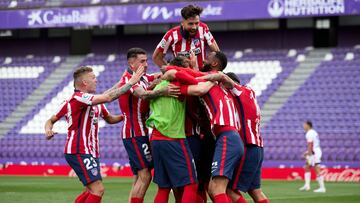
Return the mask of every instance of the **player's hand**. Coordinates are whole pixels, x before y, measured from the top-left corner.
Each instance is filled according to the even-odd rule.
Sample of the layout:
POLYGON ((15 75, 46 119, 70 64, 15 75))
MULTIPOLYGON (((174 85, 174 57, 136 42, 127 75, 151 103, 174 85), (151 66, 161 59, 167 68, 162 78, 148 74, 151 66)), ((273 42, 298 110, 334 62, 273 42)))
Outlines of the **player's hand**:
POLYGON ((140 81, 141 77, 145 74, 145 67, 141 65, 137 70, 132 76, 130 80, 129 81, 130 84, 133 85, 140 81))
POLYGON ((55 132, 51 129, 48 129, 45 131, 46 139, 49 140, 54 137, 55 134, 57 134, 57 132, 55 132))
POLYGON ((176 98, 181 94, 180 89, 180 87, 172 84, 169 84, 167 87, 165 94, 165 96, 175 97, 176 98))
POLYGON ((303 158, 306 159, 307 157, 307 156, 311 155, 307 152, 309 151, 305 151, 303 154, 303 158))
POLYGON ((191 49, 189 52, 190 56, 189 58, 190 66, 191 68, 198 71, 199 70, 197 64, 196 66, 197 62, 197 58, 195 54, 191 49))

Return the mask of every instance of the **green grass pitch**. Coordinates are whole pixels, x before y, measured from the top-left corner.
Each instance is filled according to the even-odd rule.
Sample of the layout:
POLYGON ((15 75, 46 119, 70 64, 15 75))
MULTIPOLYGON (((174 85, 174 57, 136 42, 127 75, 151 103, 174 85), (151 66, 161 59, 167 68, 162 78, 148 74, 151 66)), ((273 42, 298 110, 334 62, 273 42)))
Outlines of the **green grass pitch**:
MULTIPOLYGON (((0 203, 71 203, 82 190, 82 186, 77 178, 57 177, 24 177, 0 176, 0 203)), ((263 189, 272 203, 360 203, 360 183, 326 183, 327 191, 325 194, 316 194, 311 191, 307 192, 301 192, 297 190, 304 183, 299 181, 263 181, 263 189)), ((132 179, 128 178, 104 178, 105 194, 102 202, 107 203, 126 203, 127 201, 132 179)), ((156 185, 152 183, 148 191, 144 202, 149 203, 153 201, 156 191, 156 185)), ((312 182, 312 189, 317 188, 317 182, 312 182)), ((247 195, 246 199, 252 202, 247 195)), ((169 202, 174 202, 172 197, 169 202)))

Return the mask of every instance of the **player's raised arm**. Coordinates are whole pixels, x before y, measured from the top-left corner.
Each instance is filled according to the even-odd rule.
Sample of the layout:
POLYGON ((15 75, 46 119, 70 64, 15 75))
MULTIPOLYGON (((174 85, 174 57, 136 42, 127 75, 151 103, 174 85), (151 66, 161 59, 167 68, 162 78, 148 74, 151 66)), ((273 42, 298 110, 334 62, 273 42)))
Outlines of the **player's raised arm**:
POLYGON ((206 94, 215 84, 214 82, 207 81, 205 82, 200 82, 196 85, 191 85, 187 86, 187 95, 194 96, 202 96, 206 94))
POLYGON ((114 87, 104 92, 103 94, 99 95, 94 95, 94 97, 92 100, 92 105, 93 105, 110 102, 118 98, 118 97, 126 92, 134 85, 138 82, 144 73, 145 70, 143 66, 142 66, 138 68, 138 69, 132 76, 130 80, 126 83, 123 86, 114 88, 114 87))
POLYGON ((199 77, 196 79, 201 79, 209 81, 216 81, 221 82, 224 86, 225 87, 229 89, 232 89, 235 85, 236 84, 230 77, 225 74, 221 72, 216 72, 218 73, 214 73, 199 77))
POLYGON ((165 56, 165 55, 161 50, 157 49, 156 48, 152 56, 153 61, 157 66, 162 67, 164 65, 166 65, 165 56))
POLYGON ((142 99, 148 100, 156 98, 160 96, 166 96, 177 97, 180 95, 180 91, 179 87, 172 85, 168 85, 170 86, 167 86, 157 90, 146 90, 142 87, 140 86, 134 89, 134 95, 142 99))

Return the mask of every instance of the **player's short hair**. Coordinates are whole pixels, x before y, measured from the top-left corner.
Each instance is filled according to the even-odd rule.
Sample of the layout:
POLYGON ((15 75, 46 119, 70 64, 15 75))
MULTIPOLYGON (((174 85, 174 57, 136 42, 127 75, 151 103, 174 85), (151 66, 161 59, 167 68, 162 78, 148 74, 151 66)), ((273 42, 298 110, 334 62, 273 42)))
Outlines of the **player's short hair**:
POLYGON ((215 56, 218 60, 220 64, 220 71, 224 70, 226 68, 227 64, 227 58, 226 56, 223 52, 217 51, 215 52, 215 56))
POLYGON ((87 66, 82 66, 80 67, 74 71, 73 75, 74 83, 74 88, 75 86, 76 81, 77 83, 78 78, 79 78, 83 75, 90 72, 93 72, 93 69, 91 67, 87 66))
POLYGON ((83 75, 90 72, 93 72, 93 69, 91 67, 87 66, 82 66, 78 68, 78 70, 77 68, 73 74, 73 79, 75 80, 82 76, 83 75))
POLYGON ((228 72, 225 74, 229 77, 235 82, 239 84, 240 84, 240 80, 236 74, 232 72, 228 72))
POLYGON ((141 48, 135 47, 134 48, 130 48, 127 53, 127 59, 134 58, 138 57, 136 56, 142 54, 146 55, 147 54, 145 50, 141 48))
POLYGON ((184 56, 176 56, 176 57, 172 59, 169 63, 171 65, 181 67, 187 67, 186 64, 186 59, 188 59, 184 56))
POLYGON ((200 6, 189 5, 187 6, 186 6, 181 9, 181 13, 182 17, 186 20, 189 18, 193 17, 200 16, 201 12, 202 14, 203 8, 199 7, 200 6))
POLYGON ((312 122, 309 120, 305 122, 311 129, 313 126, 312 122))

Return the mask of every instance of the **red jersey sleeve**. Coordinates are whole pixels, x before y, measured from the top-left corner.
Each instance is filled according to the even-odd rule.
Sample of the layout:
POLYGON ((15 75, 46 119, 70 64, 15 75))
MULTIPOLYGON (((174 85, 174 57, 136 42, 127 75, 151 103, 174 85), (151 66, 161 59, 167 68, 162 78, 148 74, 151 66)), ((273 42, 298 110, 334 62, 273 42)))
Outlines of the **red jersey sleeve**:
POLYGON ((208 45, 212 45, 215 40, 208 27, 205 23, 204 26, 204 36, 206 40, 205 41, 208 45))
POLYGON ((66 100, 60 105, 60 107, 55 115, 58 119, 61 119, 65 114, 66 116, 67 111, 68 103, 66 100))
POLYGON ((74 96, 74 99, 78 102, 80 107, 85 106, 87 106, 92 105, 92 101, 94 97, 94 95, 87 93, 80 92, 78 93, 74 96))
POLYGON ((168 50, 170 46, 173 42, 172 35, 172 30, 169 30, 164 36, 160 42, 157 46, 157 48, 156 49, 165 54, 168 50))
POLYGON ((170 83, 176 86, 180 87, 180 95, 183 96, 189 96, 188 93, 188 85, 181 84, 179 81, 173 81, 170 83))
POLYGON ((100 105, 101 111, 101 117, 103 117, 103 118, 108 116, 109 114, 109 112, 105 105, 106 104, 102 104, 100 105))
POLYGON ((242 92, 242 86, 238 84, 234 84, 236 85, 230 90, 233 95, 236 96, 240 96, 242 92))

